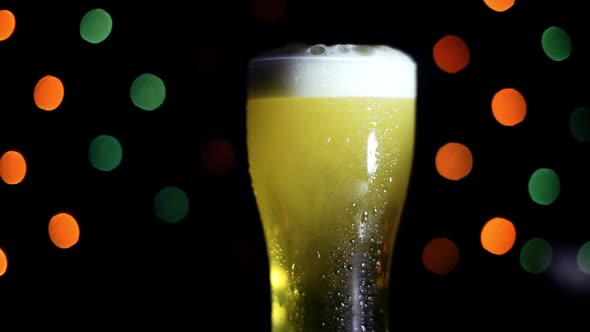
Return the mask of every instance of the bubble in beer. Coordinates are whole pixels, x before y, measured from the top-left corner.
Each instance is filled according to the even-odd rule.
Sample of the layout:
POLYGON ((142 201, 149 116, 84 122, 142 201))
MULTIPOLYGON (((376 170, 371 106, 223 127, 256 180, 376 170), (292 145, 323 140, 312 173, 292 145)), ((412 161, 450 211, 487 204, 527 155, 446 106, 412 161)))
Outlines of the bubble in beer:
POLYGON ((545 53, 551 60, 558 61, 562 61, 568 58, 572 51, 572 44, 569 36, 567 32, 563 29, 559 27, 555 26, 551 26, 544 31, 542 35, 542 47, 545 53))
POLYGON ((481 244, 484 249, 489 252, 496 255, 503 255, 509 251, 514 245, 516 238, 516 230, 512 222, 502 217, 494 217, 485 223, 485 224, 481 231, 480 238, 481 244))
POLYGON ((581 141, 590 141, 590 109, 586 107, 576 107, 570 115, 569 121, 570 131, 576 140, 581 141))
POLYGON ((464 69, 470 63, 470 52, 468 46, 460 37, 453 35, 446 35, 436 42, 433 48, 433 56, 435 64, 444 72, 454 74, 464 69))
POLYGON ((536 203, 542 205, 550 205, 558 198, 560 191, 560 181, 558 175, 554 170, 547 168, 540 168, 533 173, 529 179, 528 188, 530 198, 536 203))
POLYGON ((499 123, 505 126, 513 126, 520 123, 525 119, 527 108, 525 99, 519 91, 513 88, 505 88, 498 91, 492 98, 491 107, 493 115, 498 122, 499 123))
POLYGON ((150 73, 145 73, 138 76, 131 85, 130 92, 130 96, 132 101, 135 106, 143 110, 152 111, 160 107, 163 103, 166 97, 166 88, 162 79, 155 75, 150 73))
POLYGON ((89 11, 85 14, 80 23, 80 36, 86 41, 92 44, 97 44, 103 42, 111 33, 113 24, 111 16, 103 9, 98 8, 89 11))
POLYGON ((157 217, 161 220, 168 223, 177 223, 187 216, 189 209, 189 200, 185 192, 181 188, 174 186, 168 186, 159 191, 154 198, 154 210, 157 217))
POLYGON ((506 11, 511 8, 514 4, 516 0, 484 0, 484 3, 491 9, 497 12, 502 12, 506 11))

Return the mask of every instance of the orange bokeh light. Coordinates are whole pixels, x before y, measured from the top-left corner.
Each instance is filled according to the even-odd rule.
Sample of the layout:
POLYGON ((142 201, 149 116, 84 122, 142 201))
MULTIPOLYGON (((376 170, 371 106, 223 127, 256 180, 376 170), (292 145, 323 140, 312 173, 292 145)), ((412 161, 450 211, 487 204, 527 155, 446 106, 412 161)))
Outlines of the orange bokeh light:
POLYGON ((14 151, 8 151, 4 153, 0 159, 0 176, 5 183, 13 185, 21 183, 25 177, 27 170, 27 165, 24 156, 20 152, 14 151))
POLYGON ((467 176, 471 172, 473 165, 473 159, 472 154, 468 147, 460 143, 455 142, 451 142, 440 147, 435 157, 435 166, 439 174, 443 177, 450 180, 459 180, 467 176))
POLYGON ((428 242, 426 246, 423 248, 422 261, 425 267, 433 273, 440 275, 444 275, 449 273, 455 269, 459 261, 459 250, 456 244, 450 239, 442 237, 437 237, 428 242))
POLYGON ((6 254, 3 249, 0 248, 0 276, 4 275, 6 273, 8 266, 8 260, 6 254))
POLYGON ((514 5, 515 1, 516 0, 484 0, 484 3, 491 9, 497 12, 503 12, 509 9, 514 5))
POLYGON ((504 218, 496 217, 489 220, 482 229, 480 238, 482 246, 486 251, 496 255, 502 255, 508 252, 514 245, 516 238, 516 230, 512 222, 504 218))
POLYGON ((513 126, 523 121, 526 115, 527 107, 525 99, 520 92, 512 88, 504 88, 497 92, 492 99, 491 106, 492 112, 496 120, 501 124, 505 126, 513 126))
POLYGON ((53 244, 62 249, 66 249, 71 247, 77 243, 79 239, 80 233, 79 227, 77 222, 74 217, 69 214, 65 213, 58 213, 51 218, 49 224, 48 230, 50 239, 53 243, 53 244))
POLYGON ((5 9, 0 11, 0 41, 3 41, 9 38, 13 33, 15 29, 16 23, 15 17, 11 11, 5 9))
POLYGON ((34 89, 34 100, 37 107, 43 110, 48 111, 52 111, 59 107, 63 100, 64 96, 64 87, 60 79, 54 76, 48 75, 39 80, 34 89))
POLYGON ((436 65, 443 71, 449 73, 456 73, 464 69, 470 63, 470 52, 468 46, 460 37, 453 35, 446 35, 436 42, 433 48, 433 58, 436 65))

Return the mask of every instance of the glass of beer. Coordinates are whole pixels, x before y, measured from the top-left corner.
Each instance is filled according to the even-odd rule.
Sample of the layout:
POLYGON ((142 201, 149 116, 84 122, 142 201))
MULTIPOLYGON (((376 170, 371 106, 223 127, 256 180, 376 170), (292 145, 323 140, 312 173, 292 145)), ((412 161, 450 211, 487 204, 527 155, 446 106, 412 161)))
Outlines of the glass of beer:
POLYGON ((250 60, 248 67, 247 112, 247 143, 250 175, 265 238, 269 264, 271 292, 271 324, 273 332, 290 331, 338 331, 383 332, 389 330, 389 282, 392 253, 411 174, 415 134, 416 64, 409 55, 391 46, 350 44, 319 45, 291 45, 261 53, 250 60))

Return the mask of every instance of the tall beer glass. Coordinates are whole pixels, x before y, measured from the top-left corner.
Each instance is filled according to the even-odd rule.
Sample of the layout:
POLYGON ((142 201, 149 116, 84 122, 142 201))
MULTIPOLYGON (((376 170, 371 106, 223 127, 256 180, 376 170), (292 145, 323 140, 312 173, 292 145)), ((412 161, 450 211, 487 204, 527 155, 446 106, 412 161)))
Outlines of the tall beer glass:
POLYGON ((416 64, 407 54, 388 46, 366 45, 293 45, 260 54, 251 60, 248 67, 247 140, 250 176, 265 235, 270 270, 272 331, 372 331, 379 332, 388 331, 388 290, 392 252, 411 172, 415 130, 416 64))

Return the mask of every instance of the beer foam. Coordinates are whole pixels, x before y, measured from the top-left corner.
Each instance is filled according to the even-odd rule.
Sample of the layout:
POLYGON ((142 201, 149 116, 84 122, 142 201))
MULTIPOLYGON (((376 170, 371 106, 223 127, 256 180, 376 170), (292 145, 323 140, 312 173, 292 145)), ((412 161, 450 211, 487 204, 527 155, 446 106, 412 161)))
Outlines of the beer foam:
POLYGON ((248 97, 375 97, 416 98, 416 64, 410 56, 398 49, 383 45, 338 44, 329 46, 322 44, 312 45, 290 44, 283 47, 264 52, 250 60, 248 68, 248 97))

